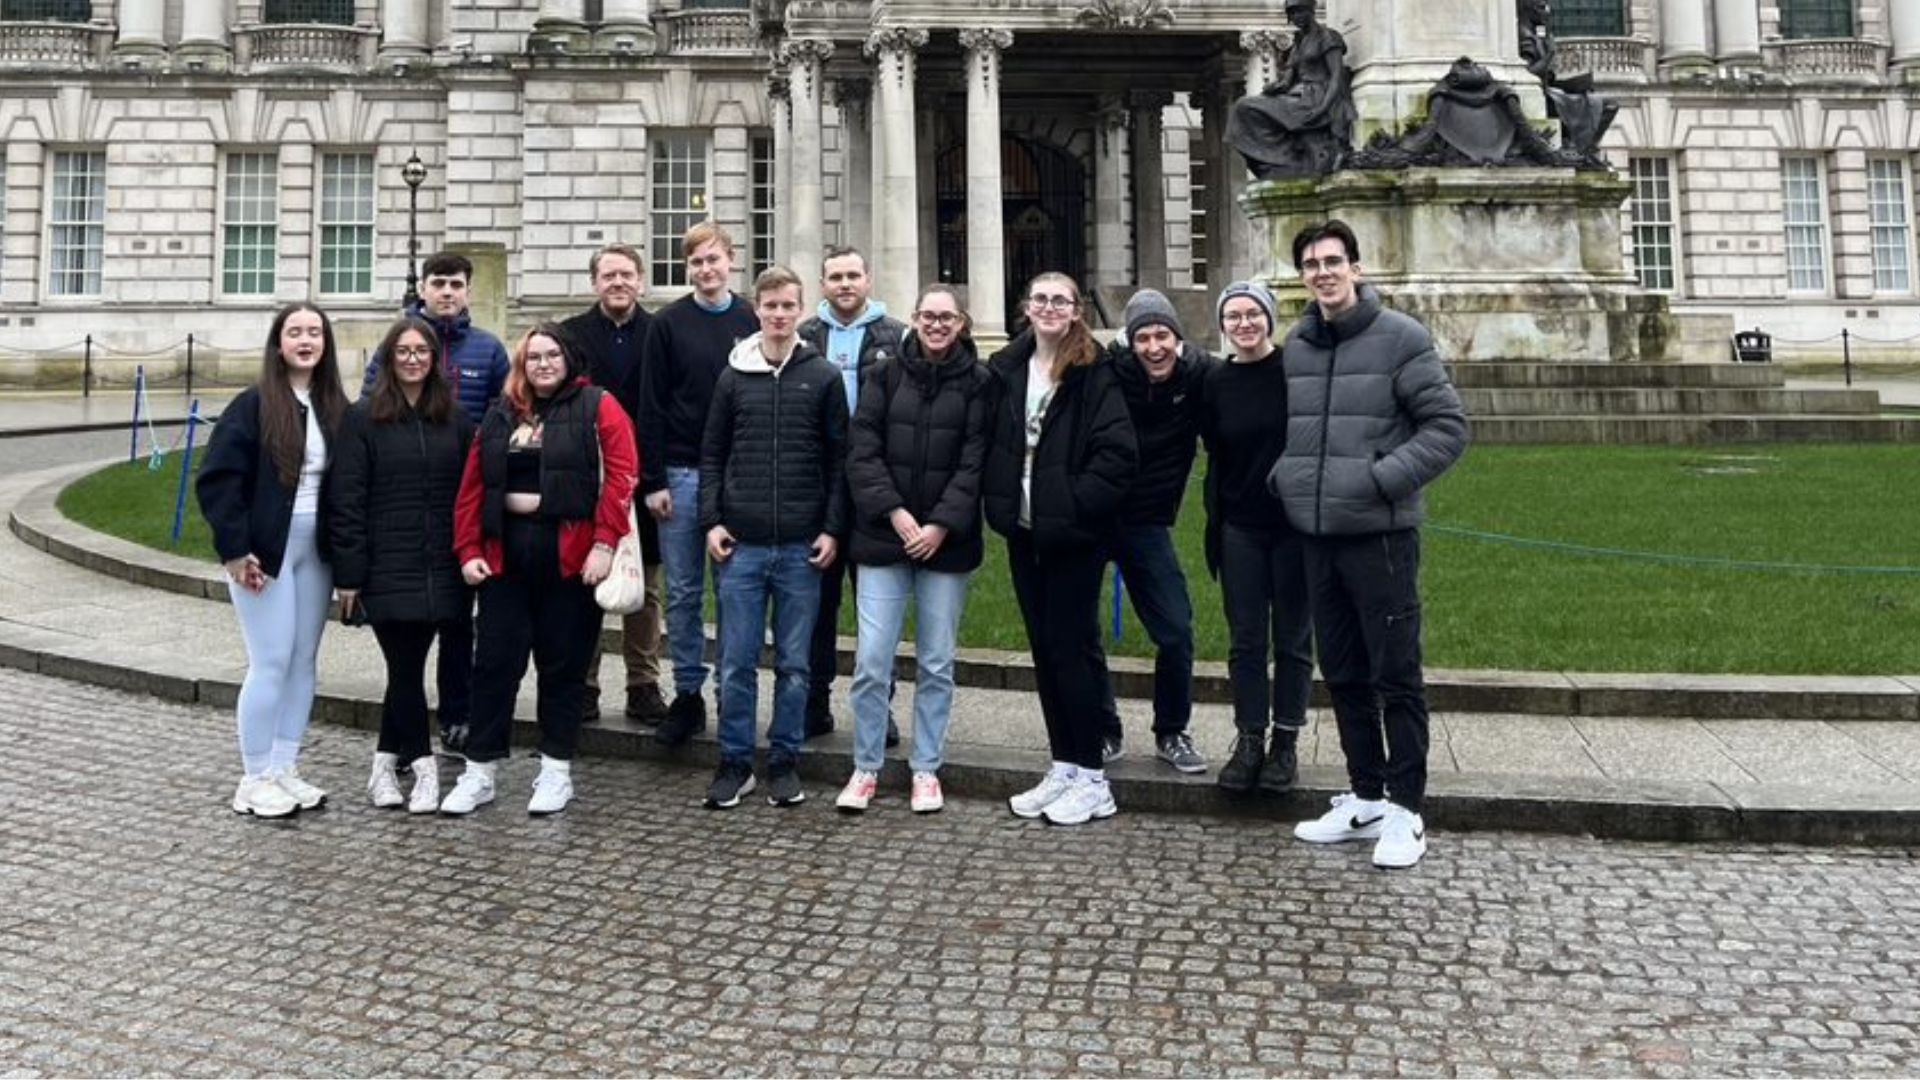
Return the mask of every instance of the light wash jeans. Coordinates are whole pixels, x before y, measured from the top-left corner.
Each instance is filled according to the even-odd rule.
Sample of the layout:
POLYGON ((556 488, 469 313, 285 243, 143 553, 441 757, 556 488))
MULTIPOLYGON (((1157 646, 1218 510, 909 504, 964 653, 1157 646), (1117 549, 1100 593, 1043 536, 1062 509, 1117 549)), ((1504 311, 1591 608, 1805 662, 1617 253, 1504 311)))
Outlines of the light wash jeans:
POLYGON ((811 637, 819 603, 821 573, 808 563, 812 546, 805 542, 774 545, 740 544, 716 570, 716 592, 721 612, 719 625, 721 702, 718 734, 723 760, 750 761, 754 749, 758 691, 757 669, 771 602, 776 674, 772 717, 768 728, 769 760, 798 758, 803 740, 811 637))
POLYGON ((856 769, 878 772, 883 763, 894 661, 910 599, 915 606, 917 672, 914 696, 914 720, 910 764, 915 772, 937 772, 942 763, 953 698, 956 638, 970 582, 971 573, 939 573, 909 564, 859 567, 857 578, 858 645, 851 700, 854 717, 854 757, 856 769))
POLYGON ((249 662, 237 703, 237 729, 244 769, 249 776, 294 767, 311 712, 315 690, 317 653, 328 615, 332 587, 331 568, 320 559, 316 546, 317 514, 294 514, 281 570, 257 595, 229 581, 230 599, 238 616, 249 662))
POLYGON ((704 532, 699 526, 699 469, 671 466, 667 470, 668 489, 673 503, 673 517, 659 523, 660 554, 665 578, 666 605, 665 617, 675 694, 700 694, 708 674, 705 658, 705 635, 702 617, 707 561, 704 532))

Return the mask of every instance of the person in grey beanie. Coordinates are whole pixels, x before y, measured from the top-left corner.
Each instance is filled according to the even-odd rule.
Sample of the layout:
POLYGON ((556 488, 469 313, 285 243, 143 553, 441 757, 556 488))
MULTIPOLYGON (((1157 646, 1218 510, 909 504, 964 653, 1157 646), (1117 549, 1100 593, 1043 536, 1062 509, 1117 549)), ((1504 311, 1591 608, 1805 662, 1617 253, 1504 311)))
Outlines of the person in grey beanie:
MULTIPOLYGON (((1161 292, 1141 288, 1124 308, 1125 335, 1111 345, 1104 361, 1112 367, 1134 425, 1140 460, 1111 545, 1111 560, 1117 566, 1136 615, 1156 649, 1153 729, 1158 759, 1184 773, 1205 772, 1208 763, 1195 749, 1188 731, 1192 711, 1193 615, 1188 586, 1171 536, 1198 447, 1199 389, 1212 360, 1187 340, 1175 308, 1161 292)), ((1103 688, 1103 759, 1110 762, 1123 755, 1123 732, 1105 665, 1101 665, 1103 688)))

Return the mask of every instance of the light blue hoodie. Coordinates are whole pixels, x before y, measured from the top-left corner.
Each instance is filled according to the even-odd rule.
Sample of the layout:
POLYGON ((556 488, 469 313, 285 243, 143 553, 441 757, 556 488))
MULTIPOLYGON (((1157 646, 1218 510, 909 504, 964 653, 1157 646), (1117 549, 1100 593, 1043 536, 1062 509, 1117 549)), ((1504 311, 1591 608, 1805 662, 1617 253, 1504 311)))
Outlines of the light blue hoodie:
POLYGON ((859 359, 866 331, 866 326, 886 316, 887 312, 884 302, 870 299, 864 311, 856 318, 851 326, 843 326, 838 320, 830 302, 824 299, 819 302, 816 315, 827 330, 825 357, 840 371, 846 391, 849 411, 857 408, 859 359))

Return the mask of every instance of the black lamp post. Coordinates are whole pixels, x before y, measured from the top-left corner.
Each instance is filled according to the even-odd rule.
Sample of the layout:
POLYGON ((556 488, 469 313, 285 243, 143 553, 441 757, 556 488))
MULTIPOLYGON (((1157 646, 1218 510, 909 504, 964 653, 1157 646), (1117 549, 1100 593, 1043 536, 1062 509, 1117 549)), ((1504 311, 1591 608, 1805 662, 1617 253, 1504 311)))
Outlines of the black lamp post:
POLYGON ((417 250, 417 208, 419 188, 426 178, 427 170, 415 150, 402 167, 402 178, 409 188, 408 265, 403 303, 408 309, 419 303, 418 278, 416 270, 417 250))

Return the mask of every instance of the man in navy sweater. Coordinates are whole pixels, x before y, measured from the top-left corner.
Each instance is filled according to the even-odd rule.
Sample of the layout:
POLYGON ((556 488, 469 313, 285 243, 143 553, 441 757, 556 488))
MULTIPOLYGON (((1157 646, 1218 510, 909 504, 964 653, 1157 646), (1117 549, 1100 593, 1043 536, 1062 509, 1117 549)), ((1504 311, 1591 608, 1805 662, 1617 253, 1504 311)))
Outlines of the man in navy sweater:
POLYGON ((638 430, 642 472, 640 488, 647 510, 659 524, 661 560, 666 581, 667 647, 672 660, 675 695, 655 736, 662 745, 681 746, 706 725, 706 708, 701 693, 708 674, 702 613, 707 565, 705 537, 699 523, 701 445, 715 384, 736 344, 759 331, 759 321, 748 302, 729 289, 735 247, 727 231, 708 220, 688 229, 681 246, 693 292, 660 310, 650 326, 643 358, 638 430))

